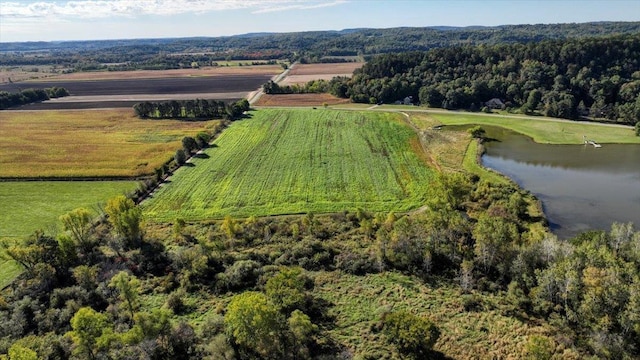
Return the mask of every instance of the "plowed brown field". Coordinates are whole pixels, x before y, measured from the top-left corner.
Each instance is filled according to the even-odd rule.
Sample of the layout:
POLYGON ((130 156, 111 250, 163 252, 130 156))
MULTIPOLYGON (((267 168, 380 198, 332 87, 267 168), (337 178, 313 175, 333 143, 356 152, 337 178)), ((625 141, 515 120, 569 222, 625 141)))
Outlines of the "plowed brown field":
POLYGON ((331 105, 350 103, 350 99, 341 99, 329 94, 291 94, 271 95, 263 94, 255 105, 258 106, 275 106, 273 107, 282 106, 290 107, 301 106, 301 107, 308 106, 314 106, 321 107, 324 103, 331 105))
POLYGON ((359 63, 352 62, 348 63, 339 63, 317 64, 295 64, 286 78, 280 83, 283 85, 304 84, 312 80, 317 80, 321 79, 325 80, 329 80, 336 76, 345 76, 350 77, 356 69, 362 67, 364 63, 359 63))
POLYGON ((40 80, 0 84, 0 91, 15 92, 29 88, 65 87, 72 96, 25 106, 19 109, 27 110, 74 109, 109 108, 130 107, 137 102, 170 100, 193 99, 197 98, 233 101, 246 97, 247 93, 257 89, 282 70, 280 66, 226 67, 203 69, 195 69, 155 71, 106 72, 67 74, 40 80))

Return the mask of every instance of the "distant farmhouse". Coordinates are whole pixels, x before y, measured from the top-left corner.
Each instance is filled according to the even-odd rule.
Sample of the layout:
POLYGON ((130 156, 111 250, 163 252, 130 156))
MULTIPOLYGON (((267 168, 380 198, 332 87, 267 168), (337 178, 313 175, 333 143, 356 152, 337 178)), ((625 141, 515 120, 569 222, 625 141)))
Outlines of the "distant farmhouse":
POLYGON ((398 100, 393 104, 399 105, 403 105, 401 104, 408 105, 412 105, 413 103, 413 96, 407 96, 402 100, 398 100))
POLYGON ((486 102, 485 101, 485 106, 486 106, 491 109, 503 109, 505 108, 505 104, 501 99, 497 98, 493 98, 486 102))

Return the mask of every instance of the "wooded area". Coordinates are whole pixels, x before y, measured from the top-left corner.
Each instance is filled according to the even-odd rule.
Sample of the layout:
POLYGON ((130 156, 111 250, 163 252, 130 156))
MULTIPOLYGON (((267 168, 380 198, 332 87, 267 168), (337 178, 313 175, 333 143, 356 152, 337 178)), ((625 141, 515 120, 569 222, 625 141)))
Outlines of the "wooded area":
POLYGON ((41 101, 49 100, 49 99, 68 96, 69 92, 64 88, 56 87, 40 89, 27 89, 14 93, 4 91, 0 91, 0 110, 41 101))
POLYGON ((349 80, 343 81, 349 88, 344 94, 356 102, 373 103, 398 101, 410 96, 424 105, 449 109, 479 110, 485 106, 492 107, 497 105, 486 102, 498 98, 498 108, 517 109, 526 114, 542 114, 546 116, 573 119, 584 117, 612 120, 633 125, 640 119, 640 35, 549 41, 526 44, 469 46, 434 49, 427 52, 416 52, 381 55, 370 60, 349 80))
POLYGON ((640 22, 596 22, 598 23, 565 24, 509 25, 493 27, 446 27, 367 29, 350 29, 339 31, 317 31, 293 33, 262 33, 213 38, 150 39, 54 42, 0 43, 0 64, 9 66, 30 65, 53 65, 66 71, 161 69, 189 68, 193 66, 211 66, 220 61, 233 60, 265 60, 284 59, 303 62, 345 61, 344 56, 360 56, 366 58, 379 54, 412 51, 424 51, 435 48, 463 45, 522 43, 539 42, 546 39, 561 39, 595 37, 617 34, 637 34, 640 30, 640 22), (32 50, 39 50, 37 56, 33 56, 32 50))

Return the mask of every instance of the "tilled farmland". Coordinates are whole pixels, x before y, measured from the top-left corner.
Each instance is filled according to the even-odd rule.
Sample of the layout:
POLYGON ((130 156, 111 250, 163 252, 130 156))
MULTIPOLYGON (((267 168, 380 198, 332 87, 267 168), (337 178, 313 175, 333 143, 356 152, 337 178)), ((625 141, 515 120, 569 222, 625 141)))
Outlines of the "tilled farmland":
POLYGON ((25 110, 34 109, 40 110, 57 109, 80 109, 114 107, 131 107, 135 102, 190 98, 191 99, 200 98, 222 100, 236 100, 242 98, 249 92, 253 91, 271 79, 272 75, 266 74, 249 74, 245 75, 235 75, 171 78, 135 79, 85 80, 40 81, 20 82, 0 85, 0 91, 15 92, 30 88, 40 88, 61 87, 66 88, 70 93, 69 97, 21 107, 25 110))

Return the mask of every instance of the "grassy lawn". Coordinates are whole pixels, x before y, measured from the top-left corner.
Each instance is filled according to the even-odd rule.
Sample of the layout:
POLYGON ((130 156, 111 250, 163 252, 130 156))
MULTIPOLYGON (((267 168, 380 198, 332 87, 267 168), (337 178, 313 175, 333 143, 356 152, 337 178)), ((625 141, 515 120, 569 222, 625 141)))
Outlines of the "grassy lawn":
POLYGON ((462 125, 473 124, 499 126, 521 133, 530 137, 538 143, 561 144, 583 144, 583 135, 600 143, 631 143, 640 144, 640 137, 635 136, 633 129, 629 127, 608 126, 603 124, 579 122, 537 117, 510 117, 499 115, 489 115, 474 113, 446 113, 426 112, 433 118, 446 125, 462 125))
POLYGON ((71 111, 34 111, 0 112, 0 177, 10 178, 67 177, 127 177, 149 174, 173 156, 176 150, 181 147, 181 141, 184 136, 190 135, 194 136, 203 129, 214 126, 219 121, 199 122, 188 122, 165 120, 140 120, 134 116, 132 110, 125 109, 113 110, 71 111))
POLYGON ((0 210, 0 237, 23 237, 32 234, 35 230, 42 229, 49 233, 49 229, 57 229, 59 216, 78 207, 96 208, 98 204, 105 203, 108 198, 136 189, 137 183, 132 181, 98 181, 76 182, 55 181, 31 182, 0 182, 0 202, 2 206, 0 210))
POLYGON ((229 214, 233 216, 257 216, 313 212, 319 213, 361 208, 373 211, 404 211, 421 205, 433 172, 427 165, 415 131, 405 125, 400 114, 349 111, 264 109, 252 113, 253 118, 235 123, 221 134, 212 148, 207 149, 202 157, 177 171, 169 183, 143 204, 146 217, 159 221, 172 221, 177 218, 192 220, 219 218, 229 214))
POLYGON ((23 268, 18 263, 11 260, 0 259, 0 289, 1 289, 10 284, 12 280, 16 278, 21 272, 22 274, 23 268))

